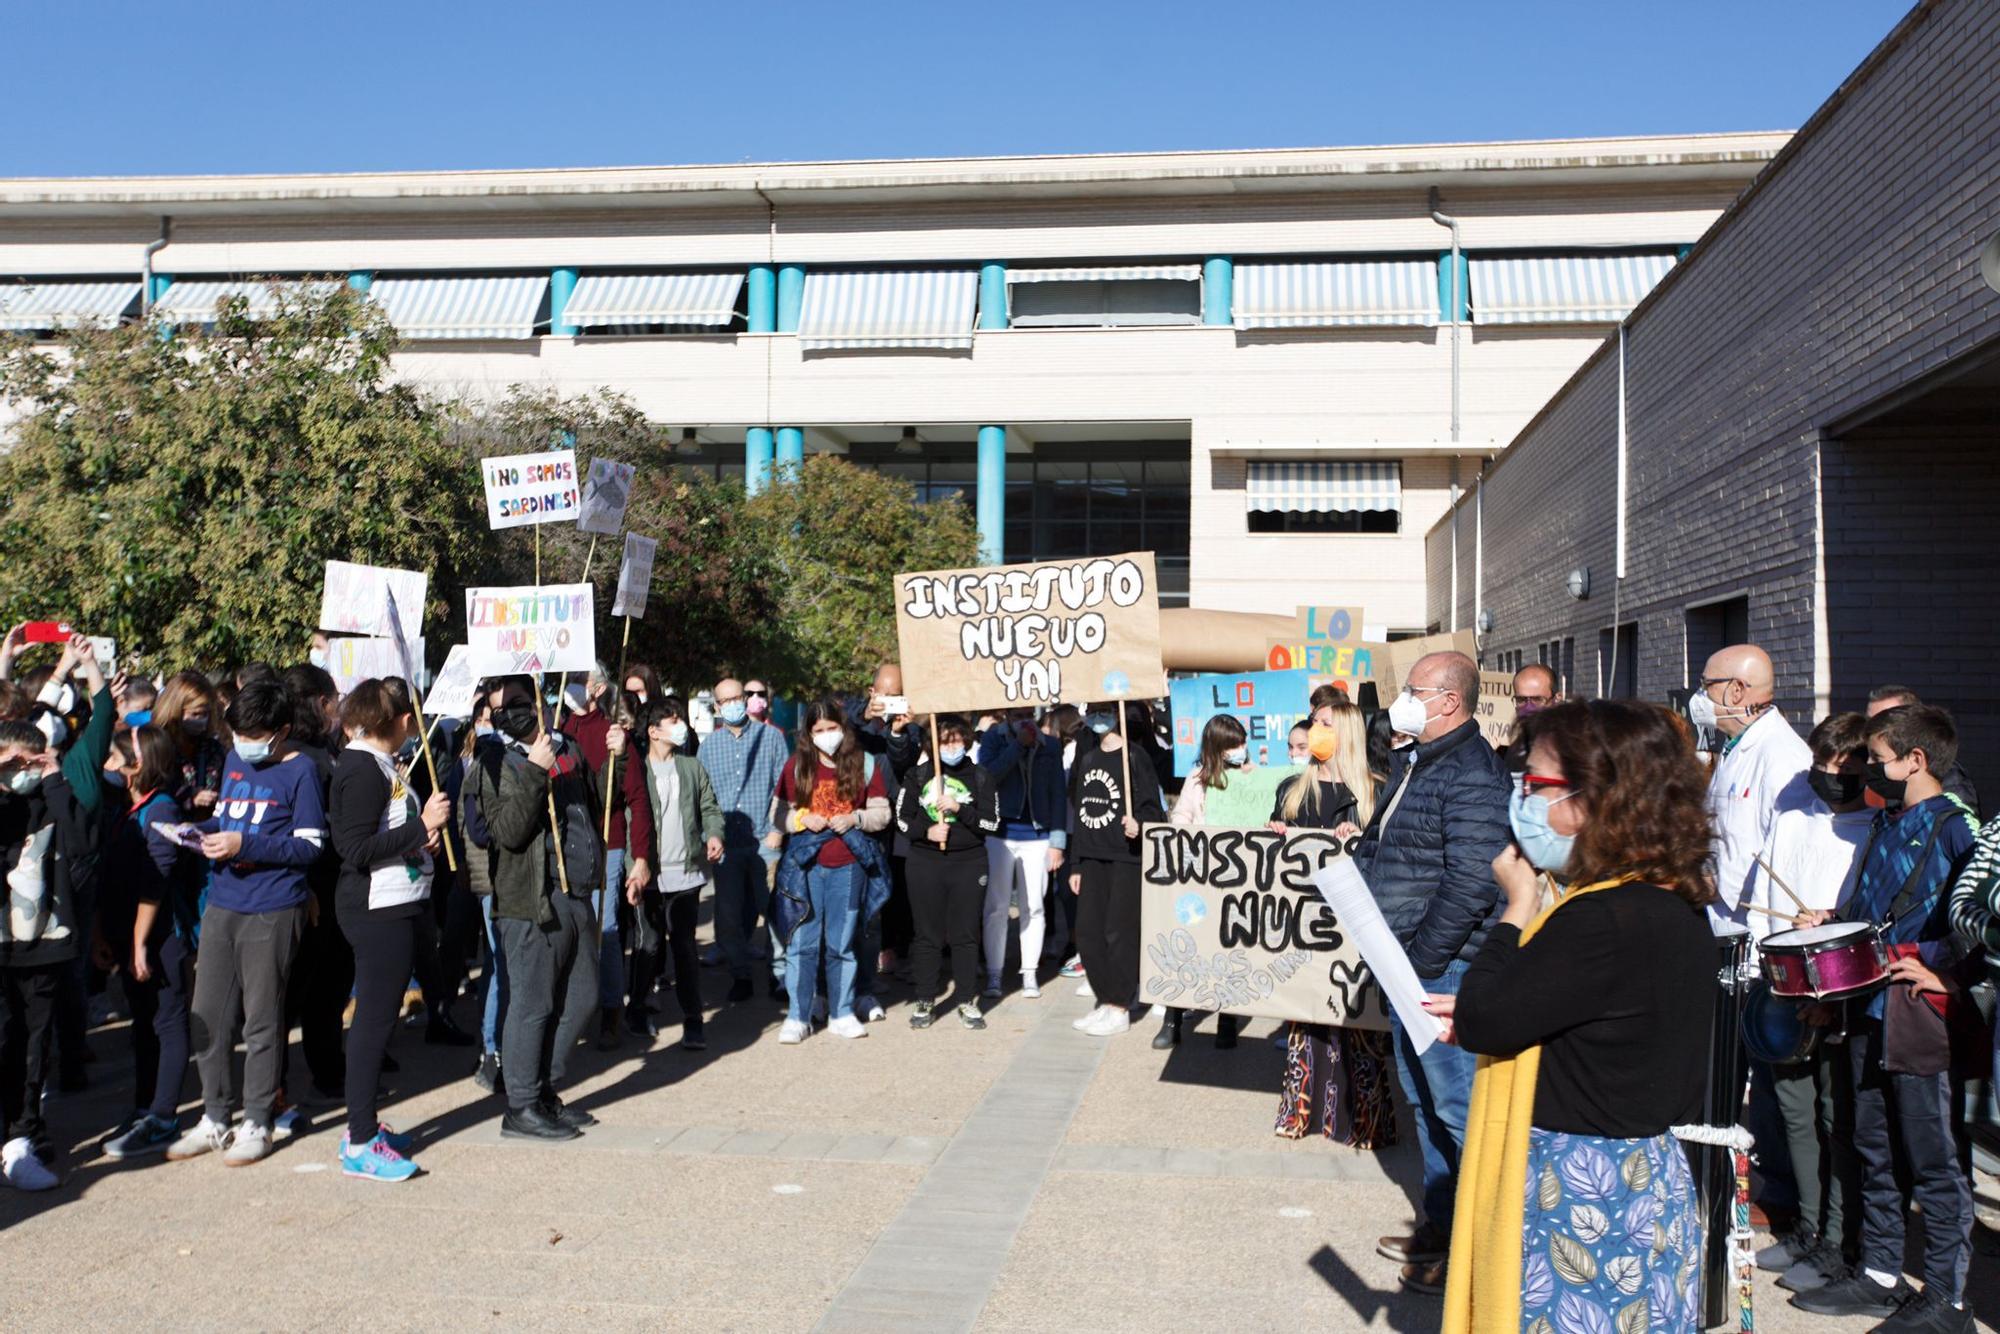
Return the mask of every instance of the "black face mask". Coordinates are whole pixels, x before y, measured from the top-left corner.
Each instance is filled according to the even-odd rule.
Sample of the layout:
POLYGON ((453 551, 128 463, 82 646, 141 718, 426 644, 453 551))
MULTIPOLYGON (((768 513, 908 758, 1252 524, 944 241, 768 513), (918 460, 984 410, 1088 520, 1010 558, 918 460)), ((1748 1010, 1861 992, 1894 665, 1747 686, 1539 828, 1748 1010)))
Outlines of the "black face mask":
POLYGON ((1866 784, 1869 790, 1888 803, 1899 804, 1905 800, 1906 780, 1894 780, 1888 777, 1885 763, 1870 761, 1866 766, 1866 784))
POLYGON ((1864 775, 1858 774, 1829 772, 1815 768, 1808 773, 1808 781, 1812 791, 1829 806, 1838 806, 1852 803, 1860 797, 1864 786, 1864 775))
POLYGON ((534 736, 540 728, 540 718, 535 706, 530 703, 514 703, 493 710, 491 715, 494 726, 506 735, 518 741, 525 741, 534 736))

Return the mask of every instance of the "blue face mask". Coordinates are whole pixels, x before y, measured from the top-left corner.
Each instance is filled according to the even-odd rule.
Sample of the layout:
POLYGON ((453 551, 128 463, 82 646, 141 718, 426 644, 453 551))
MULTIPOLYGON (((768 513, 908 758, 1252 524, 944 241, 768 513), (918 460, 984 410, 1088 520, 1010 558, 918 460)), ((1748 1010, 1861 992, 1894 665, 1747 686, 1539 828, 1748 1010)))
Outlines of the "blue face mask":
MULTIPOLYGON (((1562 873, 1571 858, 1574 836, 1557 834, 1549 825, 1548 816, 1551 801, 1542 795, 1524 796, 1517 786, 1510 795, 1509 812, 1513 835, 1527 859, 1537 868, 1556 874, 1562 873)), ((1569 799, 1567 794, 1559 800, 1569 799)))
POLYGON ((965 758, 966 750, 963 745, 948 745, 940 747, 940 760, 946 768, 955 767, 965 758))
POLYGON ((747 720, 748 714, 746 702, 737 698, 719 706, 719 717, 726 726, 740 726, 747 720))
POLYGON ((1116 729, 1116 720, 1113 715, 1106 713, 1092 713, 1086 717, 1086 724, 1092 732, 1100 736, 1108 734, 1116 729))
POLYGON ((253 765, 260 765, 268 761, 272 753, 274 745, 273 740, 254 741, 239 737, 234 748, 242 759, 253 765))

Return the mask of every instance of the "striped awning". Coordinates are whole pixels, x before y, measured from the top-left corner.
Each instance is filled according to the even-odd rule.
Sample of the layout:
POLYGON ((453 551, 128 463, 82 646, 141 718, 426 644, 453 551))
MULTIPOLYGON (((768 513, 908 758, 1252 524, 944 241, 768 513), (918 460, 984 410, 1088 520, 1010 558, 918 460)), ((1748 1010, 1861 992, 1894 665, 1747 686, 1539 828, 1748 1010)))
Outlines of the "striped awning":
POLYGON ((1251 461, 1247 464, 1246 487, 1248 507, 1251 512, 1289 512, 1312 513, 1400 510, 1400 463, 1396 461, 1351 460, 1251 461))
POLYGON ((1254 264, 1239 264, 1234 269, 1233 318, 1238 329, 1379 326, 1435 326, 1439 319, 1437 266, 1432 260, 1397 260, 1254 264))
POLYGON ((631 274, 587 275, 580 277, 563 313, 565 322, 585 327, 628 325, 724 325, 729 324, 746 275, 740 271, 717 273, 631 274))
POLYGON ((115 325, 123 313, 137 302, 141 285, 134 279, 111 282, 33 283, 0 287, 0 330, 23 332, 91 325, 106 326, 115 325))
POLYGON ((324 281, 308 283, 292 282, 273 283, 254 280, 175 280, 152 306, 152 314, 166 323, 206 323, 214 321, 217 305, 227 298, 242 297, 247 303, 247 317, 254 319, 270 318, 278 313, 283 292, 302 289, 314 295, 322 296, 338 287, 338 282, 324 281))
POLYGON ((1025 269, 1009 268, 1005 274, 1007 283, 1125 281, 1200 281, 1202 274, 1201 266, 1196 264, 1173 264, 1171 265, 1071 267, 1025 269))
POLYGON ((975 270, 955 271, 807 272, 798 333, 802 350, 868 348, 970 348, 979 275, 975 270))
POLYGON ((1667 254, 1641 255, 1576 255, 1556 257, 1469 259, 1473 324, 1584 323, 1615 323, 1621 320, 1675 264, 1674 256, 1667 254))
POLYGON ((379 304, 404 340, 456 339, 525 339, 533 336, 549 280, 546 275, 522 277, 376 278, 369 290, 369 297, 379 304))

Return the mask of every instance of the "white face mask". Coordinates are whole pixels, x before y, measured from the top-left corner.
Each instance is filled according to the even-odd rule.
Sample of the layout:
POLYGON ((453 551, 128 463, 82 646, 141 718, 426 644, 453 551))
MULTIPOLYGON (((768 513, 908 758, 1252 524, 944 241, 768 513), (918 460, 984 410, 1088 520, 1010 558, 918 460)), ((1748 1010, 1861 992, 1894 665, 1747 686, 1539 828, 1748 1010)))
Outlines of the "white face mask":
POLYGON ((1406 688, 1392 702, 1388 711, 1391 726, 1394 731, 1416 737, 1420 735, 1431 720, 1425 703, 1406 688))
POLYGON ((1223 759, 1225 764, 1232 767, 1240 767, 1248 764, 1248 753, 1247 748, 1239 747, 1224 752, 1223 759))
POLYGON ((309 650, 308 661, 311 666, 321 669, 325 669, 328 658, 328 654, 326 650, 316 647, 309 650))
POLYGON ((831 758, 839 748, 843 739, 843 734, 840 730, 812 733, 812 741, 822 754, 831 758))
POLYGON ((688 736, 688 728, 684 722, 676 722, 670 725, 668 732, 668 739, 670 744, 677 748, 685 746, 688 736))

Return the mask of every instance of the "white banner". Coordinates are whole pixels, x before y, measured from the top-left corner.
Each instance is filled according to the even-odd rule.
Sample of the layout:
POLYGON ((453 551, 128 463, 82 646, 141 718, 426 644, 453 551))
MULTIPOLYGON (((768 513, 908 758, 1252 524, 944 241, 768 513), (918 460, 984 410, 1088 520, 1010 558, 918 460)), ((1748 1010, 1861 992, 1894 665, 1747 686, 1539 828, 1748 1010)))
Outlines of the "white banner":
POLYGON ((480 676, 591 670, 595 662, 593 588, 589 583, 519 587, 471 588, 467 590, 467 644, 472 672, 480 676))
POLYGON ((657 541, 634 534, 626 534, 612 614, 616 616, 630 616, 643 619, 648 601, 657 541))
POLYGON ((582 493, 578 526, 581 531, 614 536, 622 527, 636 467, 603 458, 592 459, 582 493))
POLYGON ((422 661, 423 641, 420 636, 410 645, 389 637, 348 637, 329 640, 327 668, 340 692, 345 695, 363 680, 402 676, 408 681, 404 656, 413 650, 417 660, 422 661))
POLYGON ((548 452, 481 459, 490 528, 496 529, 578 519, 581 504, 574 450, 567 449, 548 452))
POLYGON ((452 647, 424 703, 426 718, 469 718, 472 712, 477 679, 468 647, 462 644, 452 647))
POLYGON ((391 634, 386 599, 392 595, 405 627, 405 638, 421 638, 423 613, 427 595, 428 575, 424 572, 331 560, 326 562, 318 629, 340 634, 382 637, 391 634))

